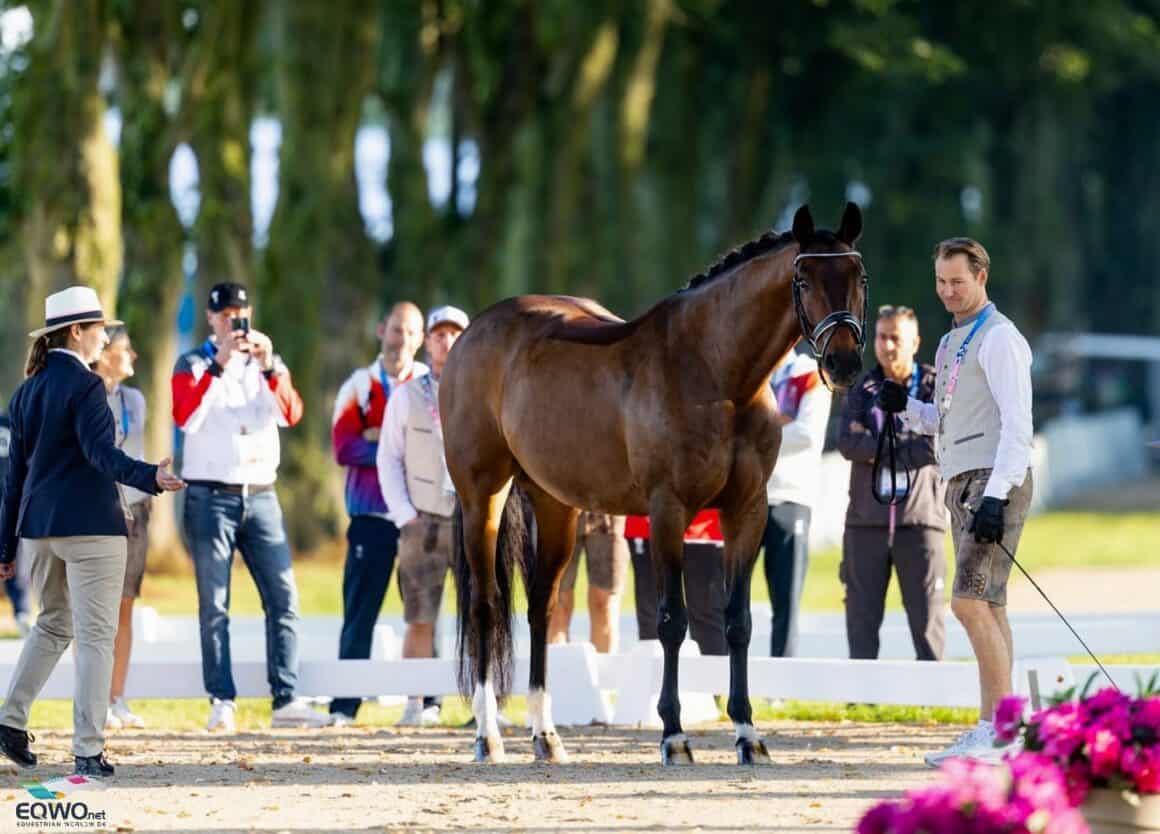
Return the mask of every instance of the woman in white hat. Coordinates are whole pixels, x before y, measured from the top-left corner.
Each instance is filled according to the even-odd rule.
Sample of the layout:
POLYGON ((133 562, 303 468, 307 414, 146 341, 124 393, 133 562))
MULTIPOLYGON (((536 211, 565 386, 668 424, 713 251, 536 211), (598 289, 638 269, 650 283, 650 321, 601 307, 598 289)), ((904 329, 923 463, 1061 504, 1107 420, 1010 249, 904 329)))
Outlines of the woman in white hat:
POLYGON ((168 459, 155 467, 130 458, 116 446, 114 421, 102 379, 90 370, 108 341, 104 326, 121 323, 105 319, 96 293, 91 288, 75 286, 47 297, 45 326, 29 334, 34 340, 26 368, 26 379, 10 401, 11 437, 10 462, 0 515, 0 580, 11 575, 19 541, 31 559, 33 584, 41 609, 35 625, 26 639, 0 713, 0 752, 22 767, 34 767, 38 759, 29 749, 28 719, 30 707, 75 635, 77 645, 73 748, 76 774, 108 778, 114 770, 105 758, 103 730, 108 708, 115 634, 126 561, 126 515, 117 482, 150 494, 180 489, 184 483, 168 471, 168 459))

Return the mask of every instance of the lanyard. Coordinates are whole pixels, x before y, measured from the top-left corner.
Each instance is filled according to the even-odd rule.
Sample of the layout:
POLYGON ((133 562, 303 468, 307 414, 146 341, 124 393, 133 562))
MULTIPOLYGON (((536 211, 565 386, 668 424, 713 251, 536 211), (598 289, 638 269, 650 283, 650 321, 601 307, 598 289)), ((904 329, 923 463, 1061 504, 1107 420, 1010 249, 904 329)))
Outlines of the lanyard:
MULTIPOLYGON (((384 402, 389 401, 393 388, 380 358, 378 366, 380 382, 384 392, 384 402)), ((411 379, 414 373, 414 363, 406 374, 398 378, 397 385, 401 385, 411 379)))
POLYGON ((120 403, 122 436, 121 441, 118 445, 119 447, 124 445, 128 438, 131 424, 123 388, 118 388, 118 392, 120 403))
POLYGON ((940 412, 944 415, 949 412, 954 393, 957 387, 957 383, 963 362, 966 356, 969 345, 981 327, 994 309, 993 303, 981 310, 970 331, 956 352, 953 364, 950 371, 945 391, 940 403, 940 412))
POLYGON ((442 430, 440 417, 438 409, 438 402, 434 392, 431 375, 432 374, 428 373, 420 377, 420 385, 423 389, 425 396, 424 398, 435 429, 441 434, 442 430))

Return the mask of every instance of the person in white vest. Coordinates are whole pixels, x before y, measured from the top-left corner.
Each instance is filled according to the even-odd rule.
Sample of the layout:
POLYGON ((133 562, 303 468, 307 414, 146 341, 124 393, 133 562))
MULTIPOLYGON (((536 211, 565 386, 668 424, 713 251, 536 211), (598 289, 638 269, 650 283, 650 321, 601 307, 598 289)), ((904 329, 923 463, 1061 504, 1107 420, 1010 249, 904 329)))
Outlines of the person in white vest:
POLYGON ((1006 611, 1006 587, 1013 561, 997 544, 1015 554, 1032 499, 1031 452, 1033 432, 1032 420, 1031 349, 1017 328, 987 297, 990 258, 983 246, 973 239, 959 237, 940 242, 934 252, 937 293, 955 322, 938 346, 935 365, 937 370, 934 401, 930 404, 908 396, 905 386, 886 381, 877 399, 884 413, 902 413, 904 422, 914 431, 935 435, 940 474, 947 483, 946 500, 951 516, 956 565, 951 609, 966 631, 978 664, 981 698, 979 722, 944 750, 926 756, 927 765, 937 766, 947 758, 962 756, 996 763, 1009 748, 996 746, 993 719, 995 705, 1012 690, 1013 639, 1006 611))
MULTIPOLYGON (((398 581, 404 604, 405 633, 403 648, 404 658, 428 658, 434 656, 434 637, 447 573, 451 564, 453 541, 452 517, 457 499, 447 471, 438 405, 438 386, 443 367, 454 342, 469 324, 465 312, 452 306, 440 306, 428 315, 425 343, 431 370, 399 387, 388 400, 377 455, 377 470, 389 520, 399 528, 398 581)), ((399 725, 412 726, 439 722, 439 706, 425 706, 420 695, 409 698, 399 725)))

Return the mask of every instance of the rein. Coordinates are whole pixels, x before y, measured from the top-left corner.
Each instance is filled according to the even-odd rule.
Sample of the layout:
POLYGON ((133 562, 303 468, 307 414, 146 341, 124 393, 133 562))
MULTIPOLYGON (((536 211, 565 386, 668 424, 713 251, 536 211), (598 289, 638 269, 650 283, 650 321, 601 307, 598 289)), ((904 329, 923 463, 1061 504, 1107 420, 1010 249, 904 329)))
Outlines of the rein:
MULTIPOLYGON (((869 277, 864 270, 861 278, 864 302, 862 319, 858 319, 848 310, 833 311, 811 328, 801 297, 801 292, 807 282, 797 269, 800 260, 811 258, 857 257, 861 263, 862 254, 853 250, 848 252, 818 253, 800 253, 793 260, 795 272, 792 284, 793 301, 800 328, 816 359, 820 360, 828 351, 830 343, 838 328, 847 327, 853 332, 860 353, 864 351, 869 303, 869 277)), ((828 389, 833 389, 819 360, 819 375, 828 389)))

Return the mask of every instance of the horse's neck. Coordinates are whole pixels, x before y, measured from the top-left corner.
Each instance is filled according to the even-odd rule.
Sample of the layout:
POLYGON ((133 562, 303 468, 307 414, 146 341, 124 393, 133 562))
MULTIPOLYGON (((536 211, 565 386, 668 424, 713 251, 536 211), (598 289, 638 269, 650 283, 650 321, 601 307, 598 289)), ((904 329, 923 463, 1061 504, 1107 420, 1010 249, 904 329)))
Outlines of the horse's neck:
POLYGON ((775 364, 797 341, 800 331, 792 300, 793 259, 798 247, 793 246, 755 258, 699 290, 685 317, 688 343, 697 344, 708 365, 716 372, 724 398, 741 403, 752 399, 767 379, 775 364))

